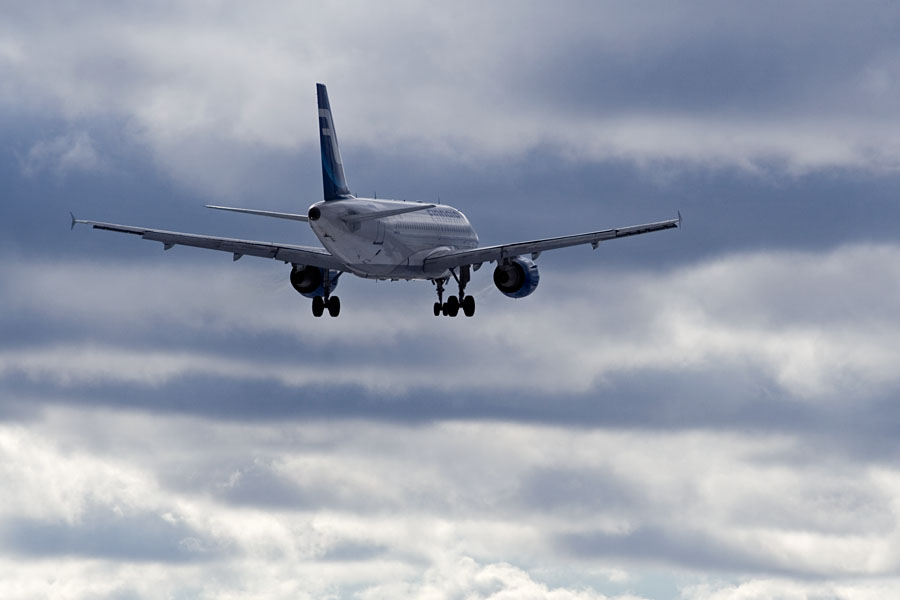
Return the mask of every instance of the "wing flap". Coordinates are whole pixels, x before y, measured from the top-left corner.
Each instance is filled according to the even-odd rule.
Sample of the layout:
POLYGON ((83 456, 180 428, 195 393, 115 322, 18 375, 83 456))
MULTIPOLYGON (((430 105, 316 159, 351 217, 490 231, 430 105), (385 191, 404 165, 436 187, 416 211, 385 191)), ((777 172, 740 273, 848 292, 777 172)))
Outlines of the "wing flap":
POLYGON ((284 262, 337 270, 344 270, 345 266, 332 255, 322 248, 308 247, 192 234, 75 219, 74 223, 89 225, 96 229, 139 235, 144 239, 162 243, 167 250, 175 245, 182 245, 226 252, 236 255, 245 255, 280 260, 284 262))
POLYGON ((501 261, 505 259, 528 254, 535 256, 545 251, 585 244, 590 244, 595 248, 603 241, 680 227, 681 217, 677 219, 607 230, 508 244, 491 246, 449 253, 425 259, 426 270, 449 269, 467 265, 474 265, 486 262, 501 261))

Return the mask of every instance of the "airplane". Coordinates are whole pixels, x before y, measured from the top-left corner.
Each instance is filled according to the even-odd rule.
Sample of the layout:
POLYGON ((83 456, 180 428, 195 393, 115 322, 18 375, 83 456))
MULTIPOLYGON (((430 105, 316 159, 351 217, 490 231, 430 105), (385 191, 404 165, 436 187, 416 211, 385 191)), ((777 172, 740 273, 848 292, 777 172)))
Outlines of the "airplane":
POLYGON ((511 298, 524 298, 534 292, 541 278, 535 262, 543 252, 578 245, 590 245, 595 249, 604 241, 680 227, 681 217, 664 221, 558 237, 480 247, 477 233, 463 212, 448 205, 357 197, 351 193, 345 175, 326 86, 317 83, 318 114, 324 199, 310 206, 305 214, 300 214, 213 205, 206 205, 212 209, 308 223, 323 247, 312 247, 200 235, 78 219, 71 213, 71 228, 80 223, 97 229, 137 235, 146 240, 161 242, 167 251, 178 244, 232 253, 235 261, 246 255, 274 259, 291 265, 290 283, 297 292, 312 300, 312 315, 320 317, 327 311, 331 317, 337 317, 341 310, 340 298, 333 294, 341 275, 347 272, 365 279, 390 280, 429 280, 436 287, 437 299, 433 306, 434 316, 456 317, 461 310, 467 318, 475 314, 475 298, 465 292, 473 271, 478 271, 484 263, 495 264, 492 281, 502 294, 511 298), (445 288, 452 279, 458 285, 458 294, 444 298, 445 288))

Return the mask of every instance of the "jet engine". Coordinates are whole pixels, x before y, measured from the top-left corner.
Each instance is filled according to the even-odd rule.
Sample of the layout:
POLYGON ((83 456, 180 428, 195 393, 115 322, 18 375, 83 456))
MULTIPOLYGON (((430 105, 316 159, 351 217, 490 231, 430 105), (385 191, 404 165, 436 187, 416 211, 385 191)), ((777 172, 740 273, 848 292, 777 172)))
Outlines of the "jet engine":
POLYGON ((540 277, 537 265, 530 259, 523 257, 517 257, 506 263, 498 264, 494 271, 493 276, 494 283, 501 293, 512 298, 523 298, 533 293, 538 285, 540 277))
POLYGON ((290 282, 296 291, 306 297, 312 298, 316 296, 324 296, 325 292, 324 287, 324 283, 327 277, 330 282, 330 286, 329 293, 333 292, 337 286, 339 276, 341 272, 328 270, 316 267, 300 265, 295 265, 290 276, 290 282))

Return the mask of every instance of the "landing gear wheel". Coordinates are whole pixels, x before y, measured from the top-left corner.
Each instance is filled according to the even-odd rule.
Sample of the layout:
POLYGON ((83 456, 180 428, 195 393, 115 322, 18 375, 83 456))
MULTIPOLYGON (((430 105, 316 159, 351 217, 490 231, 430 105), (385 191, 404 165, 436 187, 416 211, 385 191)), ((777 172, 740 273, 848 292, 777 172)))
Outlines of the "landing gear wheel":
POLYGON ((327 303, 328 312, 331 317, 335 317, 339 316, 341 306, 339 297, 335 296, 331 296, 327 303))
POLYGON ((436 317, 440 316, 442 312, 442 304, 439 302, 435 302, 433 309, 435 318, 436 317))
POLYGON ((315 296, 312 301, 312 310, 314 317, 320 317, 324 314, 325 304, 324 299, 320 296, 315 296))
POLYGON ((456 317, 458 314, 460 306, 458 300, 456 296, 450 296, 444 306, 444 310, 445 314, 451 317, 456 317))
POLYGON ((462 302, 462 308, 464 313, 466 317, 472 317, 475 312, 475 300, 473 296, 465 296, 462 302))
MULTIPOLYGON (((447 301, 443 306, 444 314, 453 317, 458 316, 461 307, 468 318, 474 314, 475 307, 474 298, 465 295, 465 288, 470 279, 470 266, 464 265, 458 268, 459 273, 454 269, 450 269, 449 272, 456 281, 459 286, 459 296, 450 296, 447 301)), ((439 299, 442 288, 439 288, 439 299)))

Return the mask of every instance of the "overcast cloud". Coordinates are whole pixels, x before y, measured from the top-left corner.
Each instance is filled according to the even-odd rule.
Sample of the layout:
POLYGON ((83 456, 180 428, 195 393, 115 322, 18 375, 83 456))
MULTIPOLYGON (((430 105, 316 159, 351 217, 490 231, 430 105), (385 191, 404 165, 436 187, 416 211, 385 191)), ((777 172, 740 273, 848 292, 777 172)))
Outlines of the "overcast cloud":
POLYGON ((0 7, 0 477, 0 598, 245 598, 659 600, 886 598, 900 593, 899 349, 900 246, 897 236, 900 141, 900 10, 892 2, 710 2, 421 3, 117 3, 99 2, 7 3, 0 7), (499 295, 486 268, 473 275, 479 315, 472 319, 434 319, 431 285, 341 279, 342 316, 315 320, 280 263, 150 244, 125 236, 68 227, 68 215, 219 235, 315 244, 312 234, 296 224, 205 211, 209 201, 300 212, 322 195, 313 88, 328 83, 350 186, 359 194, 447 202, 464 210, 489 244, 685 215, 685 229, 543 255, 539 290, 519 302, 499 295))

